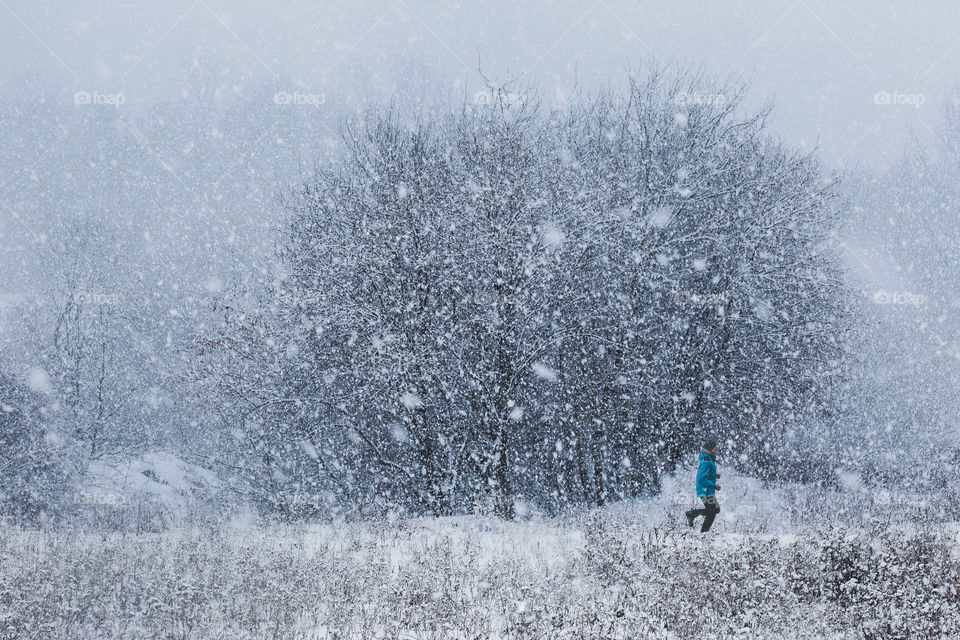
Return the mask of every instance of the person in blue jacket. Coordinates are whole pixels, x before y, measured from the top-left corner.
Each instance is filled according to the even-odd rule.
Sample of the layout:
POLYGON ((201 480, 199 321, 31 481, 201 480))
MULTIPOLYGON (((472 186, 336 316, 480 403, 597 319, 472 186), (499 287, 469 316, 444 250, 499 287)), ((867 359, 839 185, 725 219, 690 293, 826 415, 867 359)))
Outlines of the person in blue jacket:
POLYGON ((689 527, 693 527, 695 519, 701 515, 706 516, 701 528, 701 534, 710 530, 716 516, 721 511, 715 494, 721 488, 717 481, 719 477, 717 473, 715 460, 718 450, 718 446, 715 440, 710 439, 705 443, 704 450, 699 456, 700 463, 696 479, 696 489, 697 495, 703 502, 705 508, 685 511, 689 527))

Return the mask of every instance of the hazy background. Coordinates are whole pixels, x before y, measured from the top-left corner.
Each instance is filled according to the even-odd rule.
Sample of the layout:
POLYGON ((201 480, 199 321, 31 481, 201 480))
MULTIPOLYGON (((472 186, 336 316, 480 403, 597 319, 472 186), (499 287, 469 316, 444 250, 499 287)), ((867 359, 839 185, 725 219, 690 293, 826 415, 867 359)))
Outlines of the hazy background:
MULTIPOLYGON (((898 192, 917 195, 911 202, 896 202, 884 189, 917 142, 934 149, 950 89, 960 78, 960 13, 952 1, 828 2, 820 0, 723 2, 635 2, 627 0, 458 2, 419 0, 230 2, 206 0, 164 2, 0 0, 0 340, 7 368, 41 378, 64 299, 80 294, 100 315, 91 319, 115 350, 115 390, 132 415, 118 421, 118 428, 150 433, 199 425, 180 392, 190 335, 203 330, 214 296, 234 285, 261 287, 276 278, 272 264, 280 196, 338 144, 337 121, 370 105, 393 99, 408 105, 471 97, 492 82, 537 89, 548 104, 562 105, 578 85, 588 89, 623 82, 626 68, 644 67, 650 57, 703 69, 711 77, 750 80, 749 108, 775 100, 771 130, 790 146, 819 150, 826 168, 846 174, 854 212, 837 244, 868 303, 878 292, 911 294, 905 303, 884 299, 871 310, 897 331, 874 333, 872 348, 889 355, 887 364, 916 389, 953 407, 958 355, 955 327, 957 281, 950 256, 956 253, 956 206, 939 183, 923 194, 904 183, 898 192), (883 351, 893 343, 903 352, 883 351)), ((889 386, 917 399, 895 375, 889 386)))
POLYGON ((0 95, 11 100, 35 100, 50 91, 70 102, 75 91, 123 93, 125 113, 140 113, 158 101, 180 97, 192 87, 186 73, 196 60, 206 67, 223 100, 236 99, 262 83, 335 97, 366 80, 387 90, 409 82, 397 73, 403 61, 432 68, 435 76, 474 90, 484 88, 477 63, 493 81, 528 76, 547 94, 559 100, 571 90, 577 77, 587 86, 616 77, 627 62, 637 63, 650 54, 695 62, 714 75, 739 74, 752 79, 757 100, 768 94, 777 98, 776 128, 786 141, 799 146, 821 145, 826 162, 844 167, 857 162, 888 164, 911 133, 928 136, 954 69, 960 68, 960 13, 952 1, 828 2, 822 0, 705 2, 636 2, 625 0, 504 2, 497 0, 473 3, 429 0, 374 0, 363 2, 273 2, 186 0, 159 3, 107 1, 38 2, 3 0, 0 4, 0 95), (920 105, 875 105, 875 92, 923 95, 920 105))

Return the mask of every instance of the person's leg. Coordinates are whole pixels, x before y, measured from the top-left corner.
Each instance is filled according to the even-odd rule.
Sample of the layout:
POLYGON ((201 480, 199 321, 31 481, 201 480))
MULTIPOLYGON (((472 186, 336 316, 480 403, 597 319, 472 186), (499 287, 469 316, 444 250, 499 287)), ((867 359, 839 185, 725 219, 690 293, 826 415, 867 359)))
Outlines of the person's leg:
MULTIPOLYGON (((688 514, 692 514, 696 517, 707 514, 709 509, 703 508, 699 508, 697 509, 692 509, 684 512, 688 514)), ((702 501, 702 496, 701 499, 702 501)))
MULTIPOLYGON (((687 519, 689 527, 694 527, 694 521, 697 517, 704 516, 708 516, 711 512, 710 508, 702 508, 698 509, 694 509, 685 511, 685 515, 687 519)), ((701 501, 705 498, 701 497, 701 501)))
POLYGON ((704 511, 706 516, 701 529, 701 533, 705 533, 709 531, 714 521, 716 516, 720 511, 718 502, 715 496, 702 497, 705 507, 705 509, 698 511, 704 511))

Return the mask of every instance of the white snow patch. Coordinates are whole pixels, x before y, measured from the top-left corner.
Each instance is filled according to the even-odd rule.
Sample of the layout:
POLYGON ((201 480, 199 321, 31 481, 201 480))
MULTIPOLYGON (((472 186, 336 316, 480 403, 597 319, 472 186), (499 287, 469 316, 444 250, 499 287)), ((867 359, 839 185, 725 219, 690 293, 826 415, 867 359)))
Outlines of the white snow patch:
POLYGON ((157 503, 162 506, 167 517, 174 520, 188 517, 201 502, 208 501, 222 486, 220 479, 212 472, 197 465, 185 461, 170 452, 147 452, 138 458, 127 458, 115 456, 105 456, 90 463, 77 495, 77 500, 117 506, 127 505, 133 508, 145 502, 157 503))
POLYGON ((543 229, 542 233, 544 244, 549 247, 556 247, 561 246, 565 239, 565 235, 561 228, 555 223, 546 223, 543 229))
POLYGON ((773 315, 773 307, 771 303, 765 300, 753 300, 753 311, 757 318, 765 322, 770 320, 773 315))
POLYGON ((414 409, 423 406, 422 400, 419 395, 412 391, 406 391, 401 397, 402 404, 408 409, 414 409))
POLYGON ((841 486, 848 491, 860 491, 863 487, 862 481, 859 475, 854 471, 843 469, 837 469, 836 474, 841 486))
POLYGON ((408 434, 406 430, 401 423, 395 423, 390 426, 391 435, 396 442, 401 443, 407 442, 408 438, 408 434))
POLYGON ((39 367, 31 367, 28 371, 27 378, 28 384, 31 390, 42 393, 49 393, 51 389, 49 377, 46 371, 39 367))
POLYGON ((542 363, 534 363, 532 366, 533 373, 538 377, 544 380, 552 382, 556 381, 558 378, 557 372, 550 367, 542 363))
POLYGON ((663 228, 669 225, 673 217, 673 211, 668 207, 664 206, 660 206, 651 213, 647 218, 647 224, 652 227, 659 228, 663 228))
POLYGON ((312 443, 305 439, 300 440, 299 444, 302 450, 310 457, 315 460, 319 460, 319 456, 315 448, 312 443))
POLYGON ((223 287, 223 280, 218 277, 210 277, 205 283, 204 287, 207 292, 212 293, 218 293, 222 291, 223 287))

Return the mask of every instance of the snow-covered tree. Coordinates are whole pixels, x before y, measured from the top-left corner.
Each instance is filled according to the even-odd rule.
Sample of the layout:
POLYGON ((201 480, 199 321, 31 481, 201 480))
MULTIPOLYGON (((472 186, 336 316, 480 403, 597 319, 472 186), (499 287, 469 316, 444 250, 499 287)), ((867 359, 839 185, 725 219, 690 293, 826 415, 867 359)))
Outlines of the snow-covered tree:
POLYGON ((0 492, 0 514, 13 517, 20 522, 32 522, 67 501, 68 475, 59 454, 56 437, 48 433, 45 415, 46 405, 41 393, 30 387, 45 388, 47 384, 45 374, 39 370, 30 372, 32 378, 30 386, 5 371, 0 370, 0 481, 2 485, 0 492))
POLYGON ((956 313, 960 299, 960 280, 956 266, 960 260, 960 232, 956 223, 960 212, 960 187, 956 178, 960 163, 960 87, 947 96, 936 142, 930 146, 914 140, 893 168, 880 172, 860 172, 850 181, 853 206, 845 235, 849 260, 864 304, 863 327, 853 347, 860 356, 857 384, 848 394, 851 429, 859 438, 858 457, 870 457, 875 478, 892 474, 892 482, 918 481, 936 487, 941 473, 951 471, 960 445, 956 432, 956 417, 960 411, 960 402, 955 391, 960 381, 960 322, 956 313), (908 465, 901 460, 904 454, 916 462, 908 465))
POLYGON ((317 493, 342 503, 404 508, 438 514, 462 512, 485 500, 505 518, 526 500, 553 510, 571 503, 598 504, 656 486, 659 478, 710 434, 727 438, 745 466, 777 468, 804 422, 829 406, 827 389, 839 373, 846 292, 827 248, 837 213, 835 184, 822 175, 816 159, 782 148, 764 132, 767 111, 741 116, 743 88, 718 90, 697 75, 657 70, 644 79, 631 78, 627 92, 601 95, 560 113, 545 113, 533 97, 495 91, 488 102, 429 117, 377 110, 344 128, 345 155, 320 167, 290 198, 282 276, 272 303, 261 309, 265 343, 244 339, 231 349, 280 369, 246 406, 263 418, 240 427, 265 444, 266 476, 285 485, 284 498, 315 506, 317 493), (714 95, 712 100, 679 100, 680 95, 714 95))

